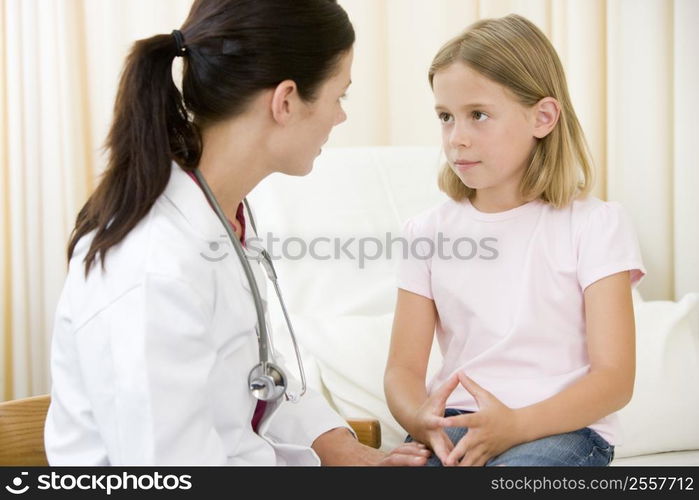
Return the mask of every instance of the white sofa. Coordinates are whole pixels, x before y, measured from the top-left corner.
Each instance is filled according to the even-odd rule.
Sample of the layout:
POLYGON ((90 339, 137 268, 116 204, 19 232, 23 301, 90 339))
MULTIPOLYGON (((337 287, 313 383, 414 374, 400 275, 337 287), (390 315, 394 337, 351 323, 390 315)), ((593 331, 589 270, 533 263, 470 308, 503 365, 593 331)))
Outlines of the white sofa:
MULTIPOLYGON (((286 257, 276 262, 281 285, 300 341, 310 386, 323 392, 333 406, 346 417, 372 417, 381 421, 384 449, 396 446, 406 435, 387 410, 383 390, 383 372, 388 349, 395 298, 395 259, 388 258, 386 236, 399 237, 403 221, 446 198, 436 187, 436 174, 442 161, 437 147, 329 148, 317 159, 313 172, 303 179, 276 175, 267 179, 250 198, 262 238, 268 233, 281 240, 269 245, 275 255, 286 257), (380 257, 359 260, 360 245, 364 245, 364 256, 378 256, 378 242, 383 242, 380 257), (306 245, 316 240, 315 255, 332 258, 323 260, 312 257, 306 245)), ((625 445, 617 447, 613 465, 699 465, 699 392, 695 386, 699 378, 699 293, 689 294, 677 302, 644 302, 635 291, 637 335, 637 377, 633 401, 620 413, 625 433, 625 445)), ((275 299, 269 298, 277 349, 285 355, 289 369, 295 371, 294 359, 275 299)), ((434 343, 429 372, 433 371, 441 358, 434 343)), ((401 250, 395 245, 393 256, 401 250)))

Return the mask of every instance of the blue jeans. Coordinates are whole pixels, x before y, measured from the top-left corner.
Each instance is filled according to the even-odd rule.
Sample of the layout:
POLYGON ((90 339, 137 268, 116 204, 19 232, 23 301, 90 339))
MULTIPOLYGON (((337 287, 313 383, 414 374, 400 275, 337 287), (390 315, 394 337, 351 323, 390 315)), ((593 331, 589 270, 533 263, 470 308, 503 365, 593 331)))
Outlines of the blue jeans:
MULTIPOLYGON (((488 461, 485 466, 606 466, 613 460, 615 447, 611 445, 595 431, 589 428, 584 428, 572 432, 554 435, 515 446, 488 461)), ((451 427, 443 429, 455 445, 469 431, 465 427, 451 427)), ((447 408, 444 415, 446 417, 473 412, 447 408)), ((426 466, 443 466, 440 460, 434 453, 429 459, 426 466)), ((408 436, 405 441, 412 442, 412 437, 408 436)))

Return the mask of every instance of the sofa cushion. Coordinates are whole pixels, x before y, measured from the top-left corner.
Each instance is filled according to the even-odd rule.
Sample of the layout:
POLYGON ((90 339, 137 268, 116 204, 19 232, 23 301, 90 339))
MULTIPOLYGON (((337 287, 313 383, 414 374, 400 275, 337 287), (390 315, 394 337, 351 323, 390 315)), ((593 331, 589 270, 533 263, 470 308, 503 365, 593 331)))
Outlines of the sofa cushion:
POLYGON ((652 453, 699 449, 699 391, 696 384, 699 379, 699 293, 686 294, 680 301, 642 301, 638 295, 634 303, 636 323, 637 364, 634 394, 630 403, 619 412, 624 434, 624 444, 616 448, 615 455, 620 458, 652 453))

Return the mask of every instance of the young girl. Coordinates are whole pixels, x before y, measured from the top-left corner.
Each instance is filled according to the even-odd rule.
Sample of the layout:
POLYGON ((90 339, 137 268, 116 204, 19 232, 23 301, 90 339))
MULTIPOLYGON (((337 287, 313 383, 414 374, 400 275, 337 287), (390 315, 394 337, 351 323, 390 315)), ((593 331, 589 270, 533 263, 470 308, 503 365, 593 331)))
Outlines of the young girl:
POLYGON ((645 274, 634 231, 620 204, 589 197, 592 170, 582 131, 570 101, 562 66, 552 45, 535 25, 518 15, 478 22, 440 49, 428 71, 448 162, 439 176, 440 187, 452 199, 408 221, 403 232, 416 253, 399 264, 398 297, 385 381, 386 399, 395 418, 410 434, 407 440, 424 443, 433 450, 432 465, 608 465, 621 438, 615 412, 627 404, 632 395, 635 367, 635 332, 631 289, 645 274), (441 368, 427 387, 424 382, 434 330, 444 359, 441 368), (453 243, 448 252, 430 257, 436 241, 453 243))

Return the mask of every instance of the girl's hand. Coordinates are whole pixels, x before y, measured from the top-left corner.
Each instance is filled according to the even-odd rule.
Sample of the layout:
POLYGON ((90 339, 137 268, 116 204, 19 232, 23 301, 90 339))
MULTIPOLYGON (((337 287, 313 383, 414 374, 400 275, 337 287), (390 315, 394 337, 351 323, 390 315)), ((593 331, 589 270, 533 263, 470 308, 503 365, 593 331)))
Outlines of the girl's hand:
POLYGON ((458 380, 465 389, 475 398, 479 408, 479 412, 443 418, 442 426, 461 427, 468 427, 468 432, 453 448, 446 459, 442 461, 444 465, 481 466, 485 465, 488 460, 522 442, 517 412, 506 406, 493 395, 474 382, 463 373, 459 371, 458 380))
POLYGON ((419 407, 413 419, 413 424, 409 430, 411 435, 414 440, 428 445, 439 459, 444 463, 454 446, 451 440, 444 431, 445 423, 444 412, 447 399, 459 383, 458 377, 454 374, 426 399, 424 403, 419 407))

